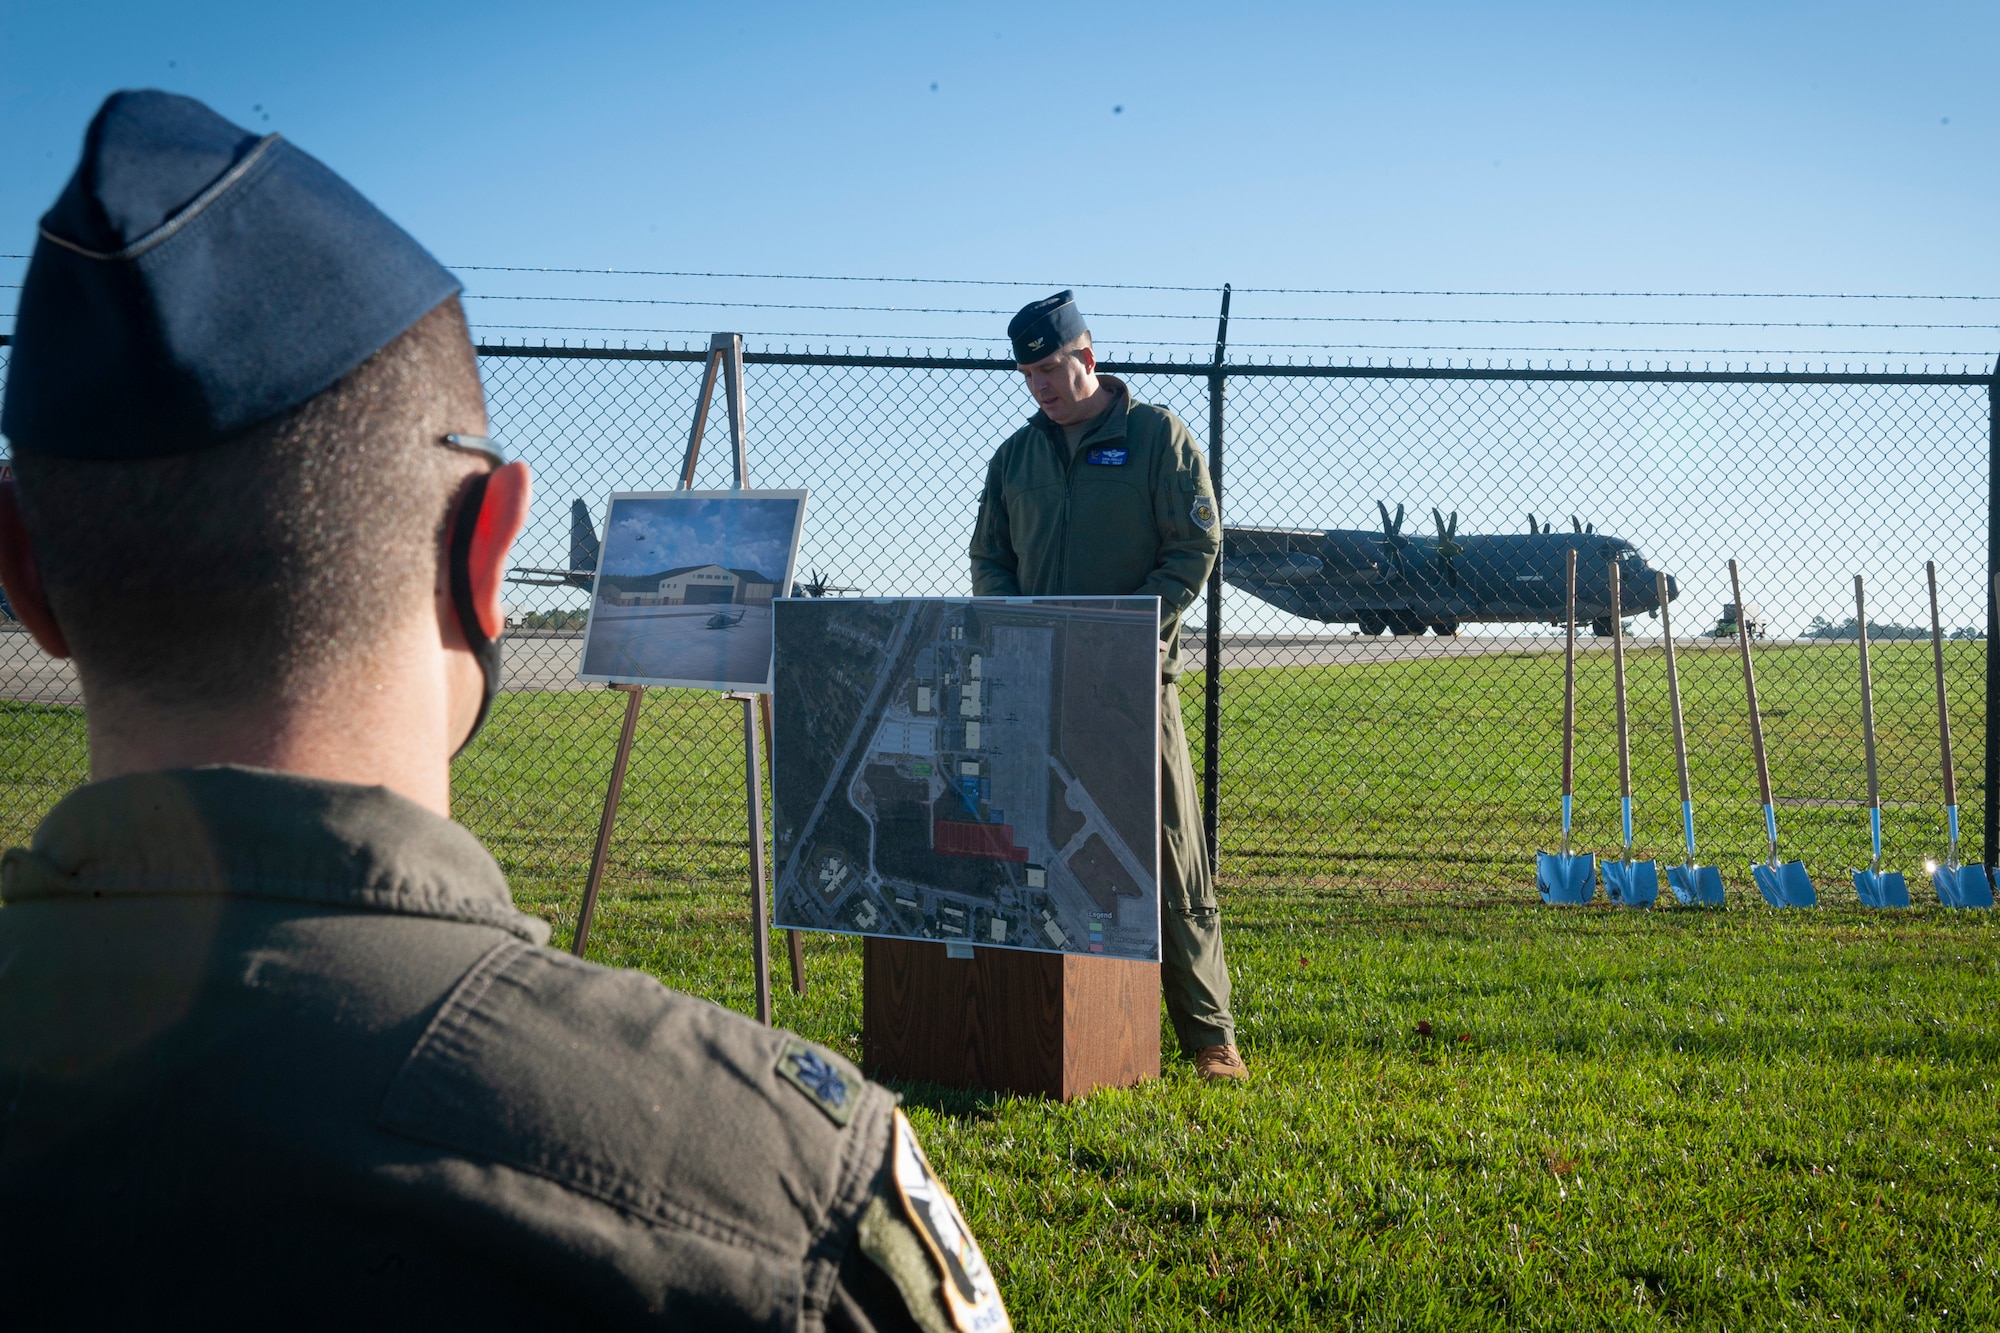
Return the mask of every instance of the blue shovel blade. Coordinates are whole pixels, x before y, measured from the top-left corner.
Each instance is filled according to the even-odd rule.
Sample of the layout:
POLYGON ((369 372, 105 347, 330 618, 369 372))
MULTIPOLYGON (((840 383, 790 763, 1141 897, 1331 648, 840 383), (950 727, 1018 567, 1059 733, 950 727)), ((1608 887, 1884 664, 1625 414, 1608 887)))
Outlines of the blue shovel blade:
POLYGON ((1580 905, 1588 903, 1595 894, 1596 872, 1594 856, 1590 854, 1567 855, 1547 853, 1537 853, 1537 883, 1543 902, 1554 905, 1580 905))
POLYGON ((1717 867, 1675 865, 1668 868, 1669 885, 1679 902, 1684 905, 1724 906, 1724 887, 1717 867))
POLYGON ((1940 903, 1948 907, 1985 909, 1993 907, 1992 889, 1983 865, 1975 864, 1952 870, 1940 865, 1933 872, 1933 881, 1940 903))
POLYGON ((1639 908, 1650 906, 1658 897, 1659 887, 1657 865, 1651 861, 1620 862, 1607 859, 1601 865, 1607 897, 1628 907, 1639 908))
POLYGON ((1911 905, 1904 876, 1897 872, 1878 872, 1863 870, 1851 873, 1858 900, 1865 907, 1879 909, 1901 909, 1911 905))
POLYGON ((1753 879, 1768 904, 1776 908, 1817 907, 1816 893, 1801 861, 1792 861, 1773 866, 1761 862, 1752 866, 1753 879))

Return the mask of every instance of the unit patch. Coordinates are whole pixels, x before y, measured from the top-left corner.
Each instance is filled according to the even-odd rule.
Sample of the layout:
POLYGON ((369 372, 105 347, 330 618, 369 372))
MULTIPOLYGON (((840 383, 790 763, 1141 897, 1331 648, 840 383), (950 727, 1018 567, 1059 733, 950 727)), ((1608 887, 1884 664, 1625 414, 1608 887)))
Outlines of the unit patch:
POLYGON ((997 1283, 949 1193, 933 1173, 905 1114, 899 1109, 894 1112, 893 1168, 898 1196, 933 1262, 940 1269, 943 1300, 956 1328, 965 1333, 1011 1333, 1011 1323, 998 1292, 997 1283))
POLYGON ((1128 450, 1124 448, 1092 448, 1086 452, 1086 462, 1091 465, 1108 466, 1126 466, 1128 457, 1128 450))
POLYGON ((858 1091, 849 1078, 821 1049, 795 1039, 787 1042, 776 1065, 778 1074, 802 1092, 837 1125, 846 1126, 852 1116, 858 1091))
POLYGON ((1193 503, 1191 517, 1194 523, 1205 532, 1211 529, 1218 520, 1216 505, 1212 498, 1207 496, 1198 496, 1193 503))

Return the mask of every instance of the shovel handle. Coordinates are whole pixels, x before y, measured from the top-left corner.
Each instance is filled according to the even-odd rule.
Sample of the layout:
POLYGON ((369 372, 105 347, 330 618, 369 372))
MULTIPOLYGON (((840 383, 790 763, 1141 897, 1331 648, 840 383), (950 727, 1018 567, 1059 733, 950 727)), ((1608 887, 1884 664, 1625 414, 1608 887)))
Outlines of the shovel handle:
POLYGON ((1656 588, 1664 647, 1679 790, 1687 826, 1690 857, 1693 852, 1691 805, 1691 789, 1681 696, 1678 683, 1677 659, 1670 619, 1668 577, 1665 573, 1656 573, 1656 588))
POLYGON ((1760 800, 1764 807, 1774 849, 1776 840, 1772 793, 1754 674, 1754 670, 1740 581, 1738 561, 1731 559, 1728 563, 1738 624, 1738 638, 1742 669, 1746 690, 1752 746, 1759 784, 1760 800))
POLYGON ((1572 547, 1566 551, 1566 625, 1562 772, 1562 789, 1567 817, 1568 799, 1573 791, 1574 763, 1574 733, 1577 551, 1572 547))
MULTIPOLYGON (((1614 687, 1616 710, 1620 795, 1629 810, 1631 791, 1630 753, 1621 592, 1620 565, 1616 559, 1607 561, 1611 621, 1613 633, 1614 687)), ((1628 831, 1627 844, 1629 849, 1630 836, 1628 831)))
MULTIPOLYGON (((1863 576, 1857 574, 1854 580, 1864 740, 1869 809, 1878 812, 1877 826, 1879 830, 1879 781, 1868 633, 1863 576)), ((1880 852, 1878 831, 1876 853, 1878 860, 1880 852)))
POLYGON ((1954 829, 1952 840, 1956 845, 1956 814, 1957 802, 1942 646, 1942 640, 1935 561, 1926 561, 1931 623, 1931 637, 1945 802, 1952 812, 1954 829))

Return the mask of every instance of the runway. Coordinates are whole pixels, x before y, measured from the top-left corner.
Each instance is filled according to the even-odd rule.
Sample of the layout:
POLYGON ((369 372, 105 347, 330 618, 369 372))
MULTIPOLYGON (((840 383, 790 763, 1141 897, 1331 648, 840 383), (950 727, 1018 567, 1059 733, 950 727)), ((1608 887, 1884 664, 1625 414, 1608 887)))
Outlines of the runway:
MULTIPOLYGON (((1560 634, 1375 637, 1340 635, 1223 635, 1221 659, 1223 670, 1307 666, 1350 666, 1461 657, 1562 653, 1564 640, 1560 634)), ((583 642, 581 634, 528 631, 509 634, 504 641, 503 689, 510 692, 560 692, 600 689, 604 686, 576 680, 583 642)), ((83 700, 71 665, 46 657, 16 625, 0 626, 0 700, 78 706, 83 700)), ((1183 636, 1183 670, 1198 671, 1205 665, 1205 645, 1198 631, 1183 636)), ((1734 639, 1676 639, 1680 651, 1734 649, 1734 639)), ((1629 650, 1658 649, 1663 641, 1657 636, 1633 636, 1626 640, 1629 650)), ((1612 640, 1579 637, 1579 652, 1607 652, 1612 640)), ((1759 646, 1776 646, 1779 640, 1765 640, 1759 646)), ((1834 641, 1812 640, 1828 646, 1841 646, 1834 641)))

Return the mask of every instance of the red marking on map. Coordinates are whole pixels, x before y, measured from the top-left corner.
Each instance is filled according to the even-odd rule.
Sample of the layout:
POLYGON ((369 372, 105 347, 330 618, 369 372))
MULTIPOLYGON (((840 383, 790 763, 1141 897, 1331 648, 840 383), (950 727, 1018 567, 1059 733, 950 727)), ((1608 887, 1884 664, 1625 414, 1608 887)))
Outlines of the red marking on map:
POLYGON ((972 857, 1025 864, 1028 858, 1028 849, 1014 845, 1013 828, 1008 824, 992 824, 936 819, 934 823, 934 850, 941 855, 972 857))

